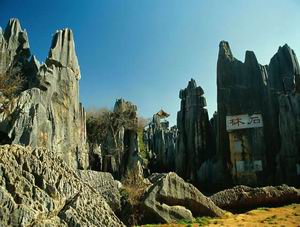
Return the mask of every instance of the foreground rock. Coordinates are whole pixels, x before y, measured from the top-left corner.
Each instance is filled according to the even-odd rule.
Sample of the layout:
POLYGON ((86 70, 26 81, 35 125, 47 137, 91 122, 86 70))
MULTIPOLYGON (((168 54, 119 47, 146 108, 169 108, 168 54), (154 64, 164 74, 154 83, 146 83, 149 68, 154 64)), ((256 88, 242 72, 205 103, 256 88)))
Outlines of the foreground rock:
POLYGON ((270 206, 294 203, 300 202, 300 190, 295 188, 284 185, 285 186, 278 186, 276 187, 270 186, 259 188, 253 188, 245 186, 237 186, 233 188, 222 191, 215 194, 210 197, 213 202, 218 206, 223 209, 230 210, 239 210, 237 209, 245 210, 258 207, 265 206, 270 206))
POLYGON ((77 173, 82 180, 87 183, 103 196, 106 201, 114 211, 119 211, 121 208, 121 196, 118 189, 119 188, 121 183, 115 180, 111 174, 107 172, 100 172, 89 170, 79 170, 77 173))
POLYGON ((0 226, 106 226, 124 226, 120 220, 115 215, 102 196, 98 192, 88 185, 82 182, 76 174, 62 159, 52 152, 40 148, 36 149, 25 148, 18 145, 6 145, 0 147, 0 226))
POLYGON ((149 223, 171 223, 182 219, 191 220, 197 216, 222 216, 224 212, 213 203, 212 200, 205 196, 192 185, 186 182, 173 172, 166 174, 157 174, 153 177, 150 177, 150 181, 156 182, 151 186, 150 186, 145 194, 143 205, 145 212, 145 221, 149 223))

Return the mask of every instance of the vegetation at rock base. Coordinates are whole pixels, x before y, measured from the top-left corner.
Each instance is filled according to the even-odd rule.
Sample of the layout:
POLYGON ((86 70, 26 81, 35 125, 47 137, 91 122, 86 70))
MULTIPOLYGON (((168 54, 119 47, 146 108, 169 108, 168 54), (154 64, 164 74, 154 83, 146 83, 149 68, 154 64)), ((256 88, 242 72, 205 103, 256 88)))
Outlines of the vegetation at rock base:
POLYGON ((144 192, 148 184, 145 183, 144 180, 133 171, 127 171, 127 173, 125 177, 122 181, 122 182, 125 192, 128 196, 128 201, 133 205, 135 205, 139 203, 140 199, 144 192))
POLYGON ((188 227, 189 225, 192 226, 192 224, 198 224, 198 226, 204 226, 209 224, 212 218, 210 217, 205 216, 201 217, 198 217, 193 220, 194 221, 186 220, 181 220, 177 223, 180 224, 186 224, 188 227))
POLYGON ((124 217, 122 221, 126 223, 128 225, 136 225, 140 223, 144 215, 143 210, 141 206, 141 200, 144 193, 148 185, 144 181, 140 176, 133 171, 128 171, 126 175, 123 179, 122 181, 123 187, 121 191, 122 198, 123 202, 123 209, 120 216, 124 217))

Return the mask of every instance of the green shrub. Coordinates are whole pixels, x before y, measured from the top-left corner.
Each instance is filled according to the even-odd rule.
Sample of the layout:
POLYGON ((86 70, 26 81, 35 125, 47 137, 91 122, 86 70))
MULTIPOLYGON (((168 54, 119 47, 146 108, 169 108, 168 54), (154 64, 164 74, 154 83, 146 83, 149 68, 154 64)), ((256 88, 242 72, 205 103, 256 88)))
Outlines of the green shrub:
POLYGON ((211 217, 204 216, 202 217, 197 217, 194 222, 199 224, 199 226, 204 226, 210 224, 211 218, 211 217))

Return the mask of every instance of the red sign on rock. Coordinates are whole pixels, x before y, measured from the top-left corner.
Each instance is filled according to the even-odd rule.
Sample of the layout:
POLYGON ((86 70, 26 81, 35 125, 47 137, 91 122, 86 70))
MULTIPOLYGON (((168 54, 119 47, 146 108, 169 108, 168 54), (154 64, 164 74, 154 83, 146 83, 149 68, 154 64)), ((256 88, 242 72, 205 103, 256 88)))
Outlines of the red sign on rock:
POLYGON ((263 127, 263 123, 262 116, 261 114, 256 114, 250 115, 246 114, 244 115, 238 115, 230 116, 226 116, 226 127, 227 131, 238 130, 240 129, 253 128, 263 127))

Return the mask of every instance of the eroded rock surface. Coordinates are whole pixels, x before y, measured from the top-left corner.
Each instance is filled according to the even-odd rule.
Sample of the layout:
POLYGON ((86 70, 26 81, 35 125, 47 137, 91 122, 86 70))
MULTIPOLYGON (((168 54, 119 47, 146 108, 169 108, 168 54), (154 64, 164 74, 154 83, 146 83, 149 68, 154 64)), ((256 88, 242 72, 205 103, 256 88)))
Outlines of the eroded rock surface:
POLYGON ((224 173, 223 180, 224 186, 228 186, 228 182, 235 184, 243 184, 255 186, 265 185, 280 184, 285 183, 291 185, 299 185, 300 179, 300 157, 299 148, 300 142, 299 138, 300 128, 299 122, 300 110, 299 88, 300 68, 294 51, 287 45, 280 47, 277 52, 272 58, 268 66, 259 64, 253 51, 246 51, 244 62, 237 60, 232 53, 228 43, 222 40, 219 47, 219 54, 217 67, 218 111, 215 121, 216 123, 217 149, 216 159, 219 160, 220 168, 216 171, 224 173), (261 119, 256 120, 263 125, 255 127, 248 127, 244 129, 229 129, 227 125, 250 124, 253 118, 249 121, 241 120, 240 115, 253 116, 261 115, 261 119), (226 117, 230 117, 236 120, 226 123, 226 117), (231 174, 231 179, 227 178, 228 174, 231 174))
POLYGON ((143 137, 143 141, 145 145, 145 149, 149 157, 149 168, 151 172, 162 172, 175 171, 175 162, 177 134, 177 130, 176 126, 169 128, 169 122, 165 119, 158 115, 159 111, 157 114, 154 114, 152 120, 147 126, 144 130, 143 137))
POLYGON ((194 217, 201 216, 221 216, 224 212, 212 202, 209 198, 205 196, 191 184, 187 183, 174 172, 171 172, 167 174, 156 174, 152 177, 150 177, 150 181, 155 182, 147 190, 144 197, 145 197, 142 203, 145 210, 146 220, 150 223, 169 223, 184 219, 190 220, 194 217))
POLYGON ((53 152, 40 148, 33 149, 16 145, 5 145, 0 147, 0 226, 97 226, 110 227, 124 226, 121 222, 115 215, 100 193, 87 184, 83 183, 75 172, 59 157, 53 152))
POLYGON ((121 183, 116 181, 110 173, 106 172, 100 172, 89 170, 79 170, 77 172, 80 178, 91 186, 98 192, 103 196, 106 201, 114 211, 119 211, 121 208, 121 196, 119 192, 119 188, 121 184, 121 183))
POLYGON ((197 172, 201 164, 206 160, 213 156, 215 152, 214 147, 214 140, 212 134, 212 129, 210 124, 206 107, 206 101, 203 89, 197 85, 195 80, 191 79, 188 84, 187 88, 180 91, 179 96, 181 100, 181 105, 180 110, 177 115, 177 123, 178 131, 177 148, 175 157, 176 173, 185 179, 189 179, 193 182, 197 182, 197 172))
MULTIPOLYGON (((142 160, 139 154, 138 134, 137 133, 138 127, 137 106, 130 102, 123 99, 117 99, 113 111, 109 111, 105 113, 105 126, 102 131, 103 135, 99 142, 91 142, 94 144, 89 144, 91 148, 90 154, 93 156, 91 164, 91 169, 98 170, 105 172, 109 172, 113 175, 115 179, 121 179, 126 175, 128 171, 134 171, 139 162, 142 160)), ((89 128, 93 127, 92 123, 89 128)))
POLYGON ((286 185, 280 186, 270 186, 258 188, 253 188, 246 186, 240 185, 242 186, 237 186, 233 188, 218 192, 210 197, 213 202, 218 206, 223 209, 230 210, 245 210, 265 206, 284 205, 282 204, 296 203, 300 201, 300 190, 296 188, 287 186, 286 185))
POLYGON ((75 50, 73 34, 70 29, 58 30, 53 37, 52 43, 46 63, 40 64, 35 57, 30 55, 29 44, 26 31, 22 30, 18 19, 11 19, 6 28, 4 33, 0 35, 0 73, 4 73, 8 76, 13 76, 15 71, 23 77, 25 81, 20 94, 15 97, 5 109, 0 109, 0 132, 6 135, 11 140, 13 144, 19 144, 28 145, 32 147, 45 147, 56 152, 71 166, 77 168, 88 168, 88 156, 86 146, 85 112, 79 101, 79 87, 80 71, 75 50))

